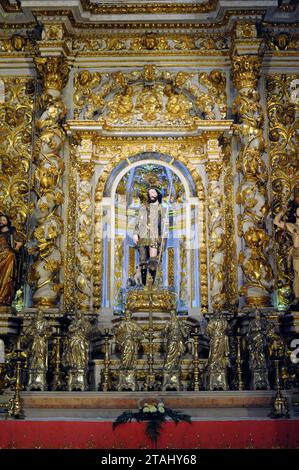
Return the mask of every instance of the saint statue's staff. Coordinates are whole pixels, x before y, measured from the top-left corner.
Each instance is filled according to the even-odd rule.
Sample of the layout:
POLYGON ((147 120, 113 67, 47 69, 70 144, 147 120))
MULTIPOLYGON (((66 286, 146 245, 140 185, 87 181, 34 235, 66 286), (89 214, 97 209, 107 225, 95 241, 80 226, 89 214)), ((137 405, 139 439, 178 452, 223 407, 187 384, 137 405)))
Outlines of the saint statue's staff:
MULTIPOLYGON (((161 241, 161 246, 159 252, 157 267, 157 272, 159 272, 161 261, 162 256, 162 252, 164 248, 164 237, 166 230, 167 225, 165 222, 163 225, 163 231, 161 235, 162 240, 161 241)), ((172 192, 173 186, 173 181, 171 178, 171 181, 168 199, 167 201, 167 205, 166 212, 165 220, 167 220, 169 212, 169 208, 170 200, 172 192)), ((155 278, 153 281, 153 286, 155 282, 155 278)))

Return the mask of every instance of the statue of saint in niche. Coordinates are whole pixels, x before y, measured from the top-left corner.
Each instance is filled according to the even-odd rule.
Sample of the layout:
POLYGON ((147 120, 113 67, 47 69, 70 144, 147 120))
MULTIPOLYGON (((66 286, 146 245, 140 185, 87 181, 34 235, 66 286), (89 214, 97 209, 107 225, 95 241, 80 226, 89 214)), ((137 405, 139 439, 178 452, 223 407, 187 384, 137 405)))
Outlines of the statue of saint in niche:
POLYGON ((19 253, 23 245, 23 242, 20 235, 16 231, 15 227, 12 226, 10 218, 4 214, 0 214, 0 306, 11 306, 16 292, 20 284, 21 266, 19 253))
POLYGON ((299 303, 299 188, 296 188, 294 194, 294 199, 290 201, 289 206, 278 213, 275 217, 273 223, 278 227, 287 232, 291 235, 292 241, 292 248, 291 252, 293 269, 294 274, 293 283, 293 289, 294 299, 293 304, 297 306, 299 303))
POLYGON ((147 183, 147 188, 146 199, 141 205, 138 212, 137 219, 133 236, 133 240, 137 247, 139 252, 139 262, 141 273, 142 283, 145 287, 147 278, 147 271, 152 276, 153 282, 155 282, 158 266, 161 261, 162 253, 166 246, 166 241, 168 234, 168 219, 167 208, 162 207, 162 194, 159 185, 159 179, 154 175, 149 175, 145 180, 147 183))

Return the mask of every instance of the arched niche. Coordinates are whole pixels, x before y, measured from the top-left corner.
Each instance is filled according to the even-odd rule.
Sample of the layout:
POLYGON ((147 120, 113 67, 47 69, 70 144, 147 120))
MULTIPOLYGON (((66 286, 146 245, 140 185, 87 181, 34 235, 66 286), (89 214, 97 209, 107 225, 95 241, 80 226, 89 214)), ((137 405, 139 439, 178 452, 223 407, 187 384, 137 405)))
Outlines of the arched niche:
MULTIPOLYGON (((162 172, 166 172, 170 178, 174 178, 181 183, 184 193, 183 207, 179 208, 178 212, 183 218, 183 229, 177 239, 172 233, 172 239, 167 239, 167 246, 162 258, 162 280, 164 286, 172 287, 178 295, 178 308, 185 312, 199 313, 202 305, 202 284, 200 264, 206 246, 205 231, 205 207, 201 181, 195 181, 188 167, 181 161, 170 155, 157 152, 143 152, 115 163, 108 174, 104 186, 103 180, 99 179, 98 186, 103 188, 101 196, 96 190, 95 213, 95 248, 97 263, 95 263, 95 287, 100 301, 98 307, 113 311, 121 309, 121 293, 126 287, 127 280, 132 274, 130 270, 138 261, 138 254, 132 255, 133 246, 130 231, 130 224, 127 220, 127 213, 131 212, 125 195, 122 207, 122 223, 120 227, 118 189, 119 185, 127 175, 132 175, 136 170, 145 169, 151 166, 160 167, 162 172), (173 286, 170 285, 170 278, 173 272, 173 286)), ((169 201, 163 201, 169 205, 169 201)))

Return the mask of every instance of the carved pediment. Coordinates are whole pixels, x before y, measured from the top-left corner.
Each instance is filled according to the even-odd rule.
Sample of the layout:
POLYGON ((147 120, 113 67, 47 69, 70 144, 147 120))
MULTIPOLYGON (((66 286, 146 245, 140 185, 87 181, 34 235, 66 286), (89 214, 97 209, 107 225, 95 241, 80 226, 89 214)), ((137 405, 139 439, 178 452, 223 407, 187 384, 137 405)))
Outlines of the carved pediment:
POLYGON ((209 73, 201 73, 171 72, 163 70, 158 70, 150 64, 142 70, 138 70, 127 73, 121 72, 106 74, 84 70, 75 75, 74 114, 75 119, 84 120, 94 120, 100 122, 104 127, 139 126, 143 127, 160 126, 180 127, 185 126, 196 126, 200 120, 225 119, 227 110, 226 90, 226 76, 221 70, 214 70, 209 73))

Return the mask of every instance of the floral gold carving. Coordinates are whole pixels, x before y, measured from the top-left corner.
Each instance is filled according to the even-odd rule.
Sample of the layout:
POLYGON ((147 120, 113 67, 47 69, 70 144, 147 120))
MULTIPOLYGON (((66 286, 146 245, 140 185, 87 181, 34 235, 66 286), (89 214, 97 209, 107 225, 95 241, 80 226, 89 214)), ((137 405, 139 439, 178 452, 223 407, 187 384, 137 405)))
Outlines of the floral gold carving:
POLYGON ((223 163, 220 159, 216 161, 209 161, 206 168, 209 179, 208 194, 208 214, 209 212, 208 226, 209 236, 208 243, 210 259, 209 264, 211 301, 213 309, 217 309, 224 306, 225 302, 224 284, 225 272, 223 262, 224 264, 224 222, 223 199, 223 179, 221 175, 223 168, 223 163))
POLYGON ((260 299, 260 305, 267 304, 267 300, 273 288, 272 284, 273 274, 269 261, 269 239, 266 228, 266 224, 269 208, 267 188, 268 172, 264 158, 265 144, 263 135, 264 117, 257 85, 260 72, 261 58, 256 56, 237 56, 232 59, 232 72, 233 80, 238 92, 233 104, 233 112, 238 115, 240 125, 235 125, 235 132, 240 146, 240 150, 237 165, 241 180, 237 192, 236 202, 240 204, 241 212, 238 216, 238 233, 244 242, 244 246, 239 255, 239 263, 242 269, 244 278, 240 293, 245 296, 248 303, 252 303, 251 298, 260 299))
POLYGON ((78 150, 77 166, 78 178, 77 201, 77 210, 76 210, 78 221, 77 244, 77 267, 76 284, 77 290, 76 295, 78 307, 82 310, 88 310, 91 306, 90 304, 92 296, 92 274, 93 270, 92 259, 92 248, 93 244, 92 233, 92 219, 93 211, 92 206, 93 194, 91 180, 94 170, 94 164, 90 161, 84 161, 80 155, 81 145, 78 150))
POLYGON ((87 70, 82 70, 75 76, 74 115, 76 119, 85 120, 95 120, 100 122, 105 129, 117 126, 137 125, 150 126, 154 120, 156 125, 183 126, 194 126, 202 119, 224 119, 227 111, 226 84, 226 78, 224 73, 217 69, 207 73, 195 74, 183 72, 174 73, 166 71, 161 71, 150 65, 146 65, 143 70, 138 70, 128 73, 118 71, 110 74, 101 74, 87 70))
POLYGON ((34 83, 32 78, 5 76, 1 78, 3 94, 0 104, 0 119, 1 123, 0 132, 0 211, 9 215, 13 224, 25 240, 26 236, 26 222, 32 207, 30 200, 30 171, 32 143, 31 144, 32 122, 32 117, 34 102, 34 83))
MULTIPOLYGON (((296 130, 298 127, 298 100, 292 98, 298 88, 299 80, 299 75, 291 74, 271 74, 267 76, 266 86, 267 88, 267 107, 269 123, 269 153, 271 166, 272 170, 271 174, 272 192, 273 196, 272 203, 273 211, 274 215, 281 211, 286 206, 293 195, 295 188, 299 187, 298 141, 296 134, 296 130)), ((278 296, 278 303, 280 307, 288 307, 291 297, 291 289, 293 278, 293 274, 290 269, 288 260, 290 259, 292 245, 292 241, 287 232, 277 227, 274 227, 275 239, 275 255, 274 259, 276 267, 276 273, 275 286, 278 296)))
POLYGON ((222 54, 228 54, 230 46, 230 37, 219 34, 215 34, 211 35, 194 33, 175 33, 170 33, 165 35, 154 34, 150 32, 143 35, 123 34, 120 33, 116 36, 111 34, 107 35, 100 35, 88 37, 84 36, 73 38, 72 43, 72 50, 81 55, 88 52, 93 55, 103 55, 119 53, 120 54, 133 54, 137 52, 141 52, 152 55, 162 54, 203 54, 209 52, 209 54, 217 54, 221 51, 222 54))
POLYGON ((44 89, 39 102, 40 110, 40 115, 36 122, 38 136, 35 144, 34 155, 36 168, 34 184, 37 196, 35 208, 36 227, 34 231, 36 246, 33 252, 36 256, 31 275, 33 280, 34 291, 33 300, 35 304, 47 307, 56 306, 62 287, 59 281, 59 274, 63 260, 60 248, 60 238, 64 230, 63 223, 59 212, 64 201, 64 195, 62 185, 62 178, 65 166, 62 156, 62 151, 65 140, 65 132, 62 126, 66 113, 66 108, 61 98, 62 87, 66 84, 68 77, 68 67, 65 60, 59 57, 36 58, 37 68, 42 77, 44 89))

